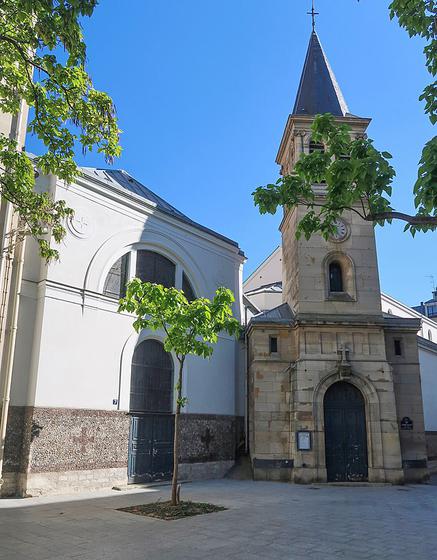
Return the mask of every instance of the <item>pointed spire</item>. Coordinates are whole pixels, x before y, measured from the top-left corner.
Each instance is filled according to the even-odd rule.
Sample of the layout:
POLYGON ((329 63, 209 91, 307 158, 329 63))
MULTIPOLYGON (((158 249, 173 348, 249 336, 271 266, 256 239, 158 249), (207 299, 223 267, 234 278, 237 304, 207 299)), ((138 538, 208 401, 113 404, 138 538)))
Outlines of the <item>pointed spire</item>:
POLYGON ((320 42, 317 34, 314 30, 311 35, 302 75, 293 111, 294 115, 309 115, 313 116, 317 114, 330 113, 336 116, 345 116, 349 114, 349 110, 320 42))

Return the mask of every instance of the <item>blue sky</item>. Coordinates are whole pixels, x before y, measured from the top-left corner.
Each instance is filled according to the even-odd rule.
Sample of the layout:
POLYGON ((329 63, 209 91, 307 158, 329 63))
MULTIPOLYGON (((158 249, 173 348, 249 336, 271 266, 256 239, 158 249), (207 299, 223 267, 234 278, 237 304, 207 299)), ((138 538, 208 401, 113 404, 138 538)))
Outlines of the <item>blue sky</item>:
MULTIPOLYGON (((123 154, 114 166, 126 170, 192 218, 238 241, 248 257, 245 277, 280 243, 278 228, 280 217, 260 216, 253 205, 251 193, 255 187, 277 180, 278 174, 275 158, 287 117, 293 106, 310 34, 309 0, 102 0, 91 20, 84 22, 89 61, 88 66, 96 87, 108 92, 116 103, 122 134, 123 154)), ((315 5, 320 13, 316 29, 350 108, 354 114, 373 118, 369 133, 378 147, 392 152, 397 173, 393 201, 397 210, 413 211, 412 190, 422 147, 434 133, 417 98, 429 79, 424 66, 421 42, 408 37, 388 15, 388 1, 374 0, 318 0, 315 5)), ((430 297, 431 283, 427 275, 437 275, 437 234, 418 234, 414 240, 399 224, 377 229, 381 284, 384 291, 411 305, 430 297)), ((105 167, 104 160, 95 154, 78 155, 78 164, 105 167)), ((38 154, 39 146, 30 138, 26 147, 38 154)))

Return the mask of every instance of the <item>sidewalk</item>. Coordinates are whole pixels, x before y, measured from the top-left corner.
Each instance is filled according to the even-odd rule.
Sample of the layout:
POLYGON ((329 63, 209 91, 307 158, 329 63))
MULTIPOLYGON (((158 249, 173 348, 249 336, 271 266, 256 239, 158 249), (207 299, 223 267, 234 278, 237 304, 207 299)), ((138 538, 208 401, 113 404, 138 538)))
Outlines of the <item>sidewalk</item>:
POLYGON ((169 487, 159 487, 136 491, 101 493, 84 496, 0 500, 0 560, 206 560, 340 560, 431 560, 437 549, 437 485, 394 487, 359 487, 303 486, 266 482, 220 480, 183 485, 182 498, 210 502, 227 507, 227 511, 169 522, 120 512, 117 508, 169 498, 169 487))

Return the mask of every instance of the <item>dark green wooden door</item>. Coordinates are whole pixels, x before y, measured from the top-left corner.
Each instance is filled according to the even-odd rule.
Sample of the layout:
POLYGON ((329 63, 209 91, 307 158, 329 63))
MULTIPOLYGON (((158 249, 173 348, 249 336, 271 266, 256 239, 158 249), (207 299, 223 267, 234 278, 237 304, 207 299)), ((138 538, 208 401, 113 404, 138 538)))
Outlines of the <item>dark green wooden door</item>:
POLYGON ((131 378, 130 401, 131 422, 129 444, 128 477, 129 483, 165 480, 171 478, 173 467, 174 416, 172 412, 173 396, 173 364, 170 356, 159 341, 148 339, 139 344, 135 350, 132 362, 131 378))
POLYGON ((365 407, 364 399, 360 391, 350 383, 340 382, 331 386, 325 394, 324 403, 325 437, 325 453, 328 482, 353 482, 366 481, 368 477, 367 441, 365 407))
POLYGON ((171 478, 173 467, 173 447, 174 425, 174 415, 164 414, 131 415, 129 450, 128 479, 129 483, 135 483, 168 480, 171 478))

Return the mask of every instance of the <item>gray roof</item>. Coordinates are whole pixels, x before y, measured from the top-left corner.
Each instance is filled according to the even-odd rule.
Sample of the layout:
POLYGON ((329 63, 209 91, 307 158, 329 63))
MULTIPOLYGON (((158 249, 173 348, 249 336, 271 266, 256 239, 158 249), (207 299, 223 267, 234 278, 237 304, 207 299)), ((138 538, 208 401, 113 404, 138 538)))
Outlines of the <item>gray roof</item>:
POLYGON ((294 316, 288 304, 285 303, 271 310, 266 311, 255 316, 251 319, 250 323, 258 324, 263 323, 274 323, 279 324, 292 325, 294 320, 294 316))
POLYGON ((294 115, 309 115, 313 116, 317 114, 330 113, 336 116, 345 116, 350 114, 349 110, 320 42, 317 34, 314 30, 311 35, 302 75, 293 111, 294 115))
POLYGON ((265 284, 253 289, 246 292, 247 295, 254 295, 260 293, 282 293, 282 281, 277 281, 279 282, 268 283, 270 284, 265 284))
POLYGON ((92 180, 98 180, 117 188, 134 194, 153 203, 159 211, 170 216, 195 228, 211 235, 238 248, 238 243, 194 221, 163 199, 124 170, 104 169, 81 167, 81 171, 84 176, 92 180))

